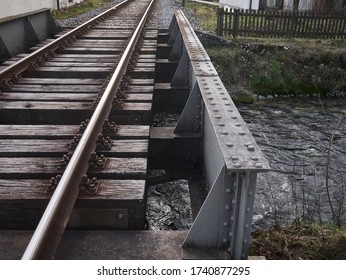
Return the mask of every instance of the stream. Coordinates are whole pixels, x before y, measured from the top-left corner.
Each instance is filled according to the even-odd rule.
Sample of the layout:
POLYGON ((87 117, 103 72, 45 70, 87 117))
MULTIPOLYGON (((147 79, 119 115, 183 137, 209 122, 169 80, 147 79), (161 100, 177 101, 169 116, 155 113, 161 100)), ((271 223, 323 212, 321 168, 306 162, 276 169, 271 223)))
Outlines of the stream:
POLYGON ((328 198, 326 185, 329 186, 330 201, 336 214, 345 225, 346 211, 346 202, 345 196, 346 174, 346 99, 341 97, 334 99, 317 100, 309 99, 276 99, 260 101, 250 105, 242 105, 238 107, 241 114, 260 147, 271 165, 272 171, 259 174, 256 194, 253 224, 255 228, 266 228, 272 225, 282 225, 291 223, 295 220, 311 222, 333 222, 333 216, 328 198))

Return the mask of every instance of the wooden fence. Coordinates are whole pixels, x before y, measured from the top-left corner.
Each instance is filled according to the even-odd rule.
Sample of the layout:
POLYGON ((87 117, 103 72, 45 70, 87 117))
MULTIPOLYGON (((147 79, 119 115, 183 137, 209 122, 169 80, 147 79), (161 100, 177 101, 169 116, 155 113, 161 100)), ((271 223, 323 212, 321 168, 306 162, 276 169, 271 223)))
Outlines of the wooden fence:
POLYGON ((241 10, 237 9, 228 11, 218 7, 217 14, 217 29, 216 31, 219 36, 231 36, 235 37, 239 36, 250 37, 269 37, 292 38, 308 38, 331 39, 346 39, 346 17, 345 13, 328 15, 318 14, 310 12, 276 11, 241 10))

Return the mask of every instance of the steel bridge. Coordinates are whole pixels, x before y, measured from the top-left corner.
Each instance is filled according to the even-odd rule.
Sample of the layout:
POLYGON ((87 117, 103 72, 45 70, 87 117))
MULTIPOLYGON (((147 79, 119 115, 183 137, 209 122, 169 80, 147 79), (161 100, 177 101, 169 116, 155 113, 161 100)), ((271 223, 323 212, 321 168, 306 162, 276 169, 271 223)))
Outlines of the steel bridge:
MULTIPOLYGON (((72 210, 65 210, 62 217, 53 220, 59 223, 48 229, 39 226, 26 251, 24 258, 45 258, 50 257, 71 259, 181 259, 198 258, 247 259, 248 257, 257 175, 270 169, 269 165, 246 125, 222 82, 209 57, 190 24, 181 10, 177 10, 172 19, 169 29, 152 31, 148 28, 144 28, 147 16, 144 16, 135 32, 136 39, 129 40, 130 44, 123 52, 126 57, 121 59, 111 78, 108 78, 109 85, 104 87, 103 97, 98 98, 96 110, 102 117, 94 121, 92 118, 80 140, 86 148, 76 148, 72 161, 82 152, 85 159, 76 172, 66 175, 71 168, 67 167, 62 177, 70 178, 71 183, 62 188, 58 186, 50 203, 57 196, 66 197, 66 194, 55 194, 76 185, 78 189, 72 188, 73 197, 78 195, 79 174, 84 174, 88 166, 88 158, 94 149, 104 120, 110 111, 114 92, 118 92, 119 86, 124 83, 121 79, 127 75, 126 68, 130 64, 132 52, 136 49, 135 43, 142 40, 141 52, 146 41, 155 37, 157 41, 155 46, 150 45, 150 49, 155 48, 155 81, 150 111, 170 111, 179 112, 179 119, 174 127, 149 127, 149 139, 148 163, 149 167, 160 167, 183 176, 188 167, 198 165, 202 171, 199 179, 190 181, 194 184, 205 181, 208 194, 198 212, 189 231, 148 231, 126 227, 129 222, 120 222, 122 230, 118 230, 119 222, 114 225, 115 229, 104 231, 96 229, 82 230, 67 230, 64 235, 57 238, 54 231, 63 233, 72 210), (43 241, 39 239, 43 231, 51 235, 43 238, 52 241, 53 247, 60 245, 56 253, 48 253, 43 241), (138 39, 143 28, 147 32, 143 39, 138 39), (33 252, 31 248, 41 247, 40 253, 33 252), (95 134, 90 126, 98 127, 95 134), (88 252, 82 250, 89 246, 88 252), (107 109, 98 109, 102 105, 107 109), (137 249, 132 251, 134 245, 137 249)), ((17 258, 31 237, 33 231, 20 231, 1 228, 0 235, 1 258, 17 258)), ((21 69, 14 73, 5 68, 0 72, 4 86, 11 89, 13 83, 27 68, 21 59, 18 66, 12 65, 8 68, 21 69)), ((125 211, 117 209, 115 213, 119 219, 127 218, 130 207, 125 211)), ((11 53, 2 38, 2 54, 8 57, 11 53)), ((59 43, 52 42, 48 45, 56 51, 61 47, 59 43)), ((1 139, 5 138, 7 125, 0 128, 1 139)), ((59 38, 71 35, 70 42, 82 34, 75 35, 71 32, 59 38)), ((117 120, 126 122, 130 118, 127 113, 117 120)), ((72 208, 75 200, 71 199, 66 209, 72 208)), ((127 102, 124 95, 115 103, 127 102)), ((38 51, 27 56, 37 59, 38 51)), ((137 124, 139 117, 130 117, 137 124)), ((148 122, 149 117, 142 117, 143 122, 148 122)), ((84 26, 85 31, 92 27, 84 26)), ((5 199, 1 205, 7 205, 5 199)), ((137 79, 136 69, 133 74, 137 79)), ((149 179, 145 184, 151 184, 149 179)), ((49 212, 46 216, 54 215, 49 212)), ((148 61, 148 56, 143 60, 148 61)))

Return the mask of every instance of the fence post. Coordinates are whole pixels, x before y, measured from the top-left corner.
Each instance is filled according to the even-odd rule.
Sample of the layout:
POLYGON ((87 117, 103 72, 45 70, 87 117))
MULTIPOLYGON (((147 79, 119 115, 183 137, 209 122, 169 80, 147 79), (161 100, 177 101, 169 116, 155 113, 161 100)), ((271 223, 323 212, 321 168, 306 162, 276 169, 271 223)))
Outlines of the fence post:
POLYGON ((218 8, 217 11, 217 19, 216 34, 219 36, 223 36, 223 17, 224 19, 223 14, 223 8, 218 8))
POLYGON ((239 18, 239 9, 234 9, 232 14, 233 16, 232 24, 233 24, 232 30, 232 34, 233 38, 236 38, 238 34, 239 18))

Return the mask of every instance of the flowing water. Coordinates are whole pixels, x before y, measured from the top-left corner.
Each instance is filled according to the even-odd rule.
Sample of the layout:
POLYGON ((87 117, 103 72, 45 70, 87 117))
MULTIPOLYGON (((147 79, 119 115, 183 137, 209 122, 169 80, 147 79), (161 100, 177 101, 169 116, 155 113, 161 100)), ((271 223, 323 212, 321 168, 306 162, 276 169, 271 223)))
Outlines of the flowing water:
POLYGON ((261 101, 251 105, 242 105, 238 109, 272 167, 272 171, 259 175, 255 202, 254 225, 261 228, 276 224, 285 224, 297 219, 315 222, 324 221, 334 222, 326 188, 328 184, 330 197, 335 212, 345 223, 346 213, 346 200, 345 196, 346 174, 346 98, 337 98, 323 101, 308 99, 287 100, 283 99, 261 101))

